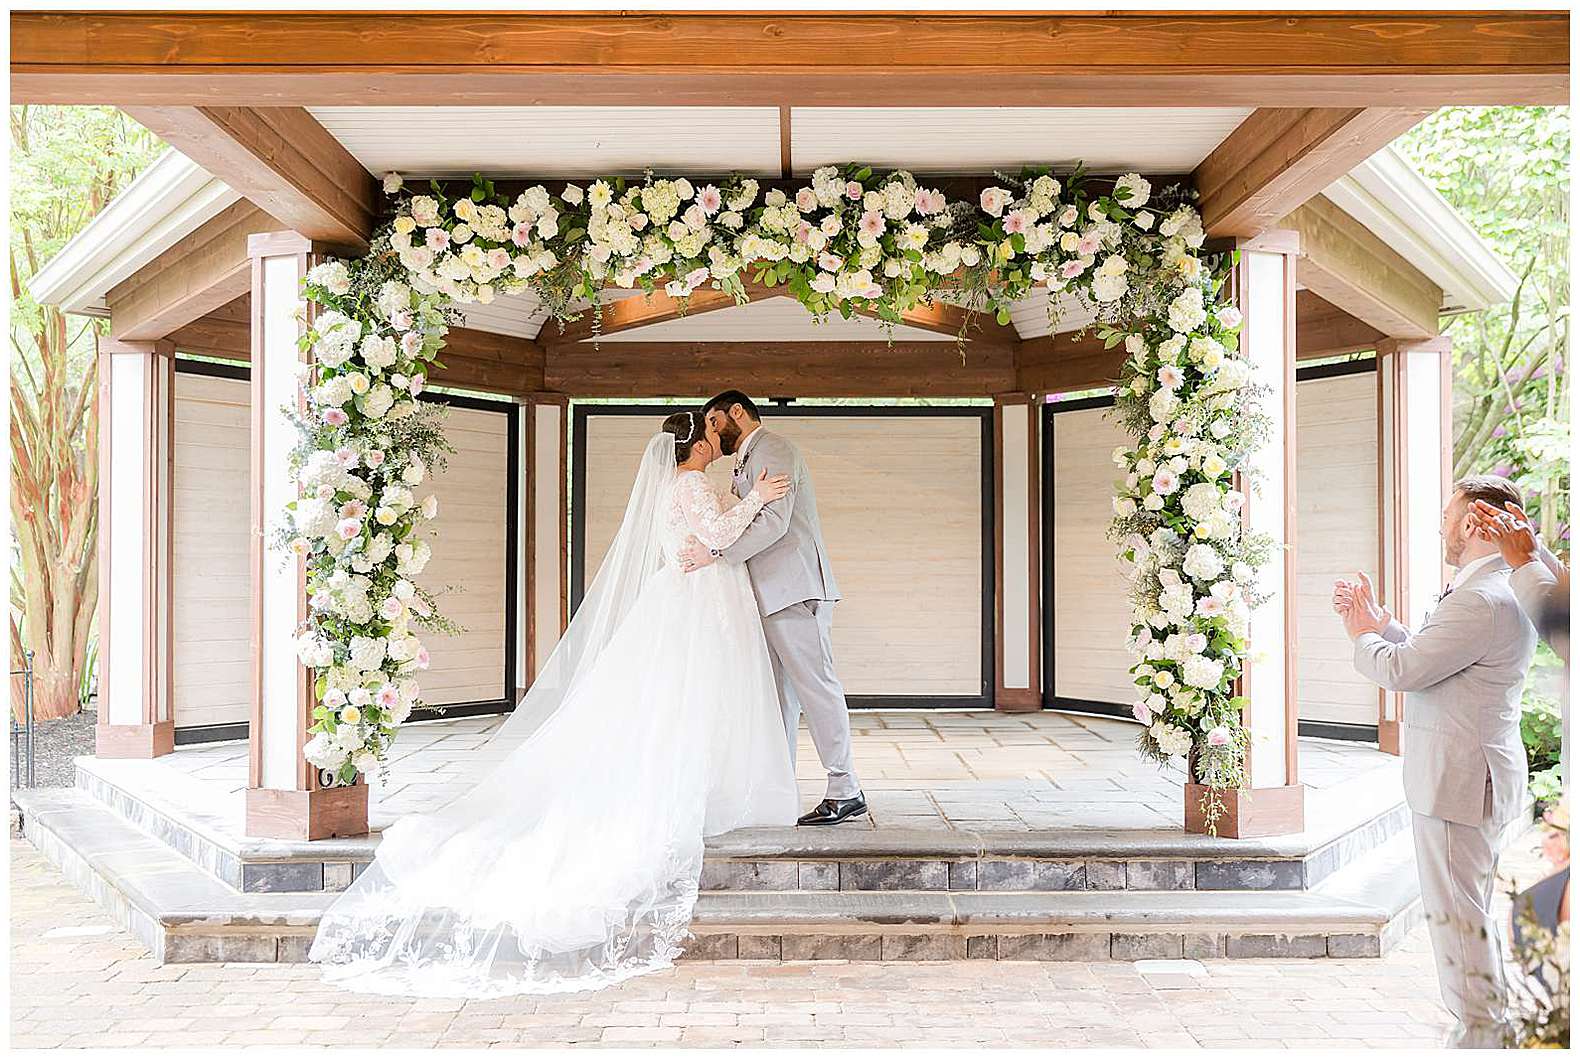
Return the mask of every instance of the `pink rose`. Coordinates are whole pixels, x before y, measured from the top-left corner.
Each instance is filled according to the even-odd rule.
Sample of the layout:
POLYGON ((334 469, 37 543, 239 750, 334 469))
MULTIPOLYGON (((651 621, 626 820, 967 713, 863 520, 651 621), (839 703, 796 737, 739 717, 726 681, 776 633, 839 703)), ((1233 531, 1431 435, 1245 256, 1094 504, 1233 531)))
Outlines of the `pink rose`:
POLYGON ((422 374, 415 374, 411 376, 409 384, 409 392, 414 396, 420 394, 425 384, 425 376, 422 374))
POLYGON ((843 264, 843 259, 836 255, 828 252, 824 252, 819 256, 818 263, 819 267, 825 271, 830 272, 837 272, 843 264))
POLYGON ((980 195, 979 203, 982 210, 992 216, 996 217, 1000 215, 1009 201, 1009 193, 1004 189, 996 187, 990 187, 983 190, 980 195))
POLYGON ((1206 740, 1209 746, 1216 747, 1221 747, 1229 745, 1233 739, 1227 727, 1220 725, 1212 729, 1207 733, 1206 740))
POLYGON ((812 226, 807 221, 802 221, 798 225, 793 237, 795 242, 802 244, 806 244, 812 230, 812 226))
POLYGON ((391 710, 398 706, 399 694, 395 686, 386 683, 380 689, 376 698, 377 703, 382 709, 391 710))
POLYGON ((418 270, 425 270, 432 265, 434 258, 433 252, 425 247, 417 247, 410 251, 411 264, 418 270))
POLYGON ((325 411, 322 416, 323 420, 327 425, 337 427, 343 425, 348 422, 349 418, 346 412, 336 406, 325 411))
POLYGON ((802 188, 797 192, 795 201, 797 209, 802 212, 808 212, 814 210, 818 204, 815 194, 811 188, 802 188))
POLYGON ((502 270, 510 265, 510 254, 502 248, 496 248, 487 252, 486 260, 491 269, 502 270))
POLYGON ((685 276, 684 280, 688 288, 694 289, 707 280, 709 276, 709 269, 705 267, 700 267, 693 270, 685 276))
POLYGON ((414 331, 408 331, 401 336, 401 346, 403 354, 408 357, 416 357, 423 346, 424 337, 421 333, 414 331))
POLYGON ((381 616, 388 620, 393 620, 401 615, 403 610, 403 606, 400 600, 393 596, 386 598, 380 608, 380 612, 381 616))
POLYGON ((1081 260, 1073 259, 1060 266, 1059 273, 1062 278, 1067 280, 1072 279, 1078 276, 1085 270, 1086 266, 1081 260))
POLYGON ((515 225, 511 232, 511 240, 517 247, 523 247, 529 244, 532 238, 533 224, 522 222, 515 225))
POLYGON ((426 647, 420 647, 415 657, 415 660, 419 669, 427 669, 430 664, 430 656, 426 647))
POLYGON ((1077 252, 1084 256, 1090 256, 1098 250, 1101 244, 1101 235, 1095 231, 1089 231, 1080 237, 1077 247, 1077 252))
POLYGON ((362 501, 356 500, 352 500, 341 506, 338 513, 342 519, 359 519, 366 513, 366 506, 362 501))
POLYGON ((1153 721, 1153 716, 1148 706, 1143 702, 1138 702, 1133 704, 1132 713, 1135 718, 1142 723, 1150 726, 1153 721))
POLYGON ((860 201, 864 196, 864 190, 862 186, 859 182, 853 180, 848 182, 845 187, 845 194, 847 198, 853 201, 860 201))
POLYGON ((343 540, 350 541, 361 533, 361 521, 354 518, 346 518, 339 521, 336 526, 336 533, 343 540))
POLYGON ((409 310, 400 310, 392 316, 390 322, 395 329, 402 331, 409 330, 413 322, 413 313, 409 310))
POLYGON ((386 459, 386 454, 381 450, 374 449, 367 452, 363 458, 366 465, 370 468, 376 468, 382 465, 386 459))

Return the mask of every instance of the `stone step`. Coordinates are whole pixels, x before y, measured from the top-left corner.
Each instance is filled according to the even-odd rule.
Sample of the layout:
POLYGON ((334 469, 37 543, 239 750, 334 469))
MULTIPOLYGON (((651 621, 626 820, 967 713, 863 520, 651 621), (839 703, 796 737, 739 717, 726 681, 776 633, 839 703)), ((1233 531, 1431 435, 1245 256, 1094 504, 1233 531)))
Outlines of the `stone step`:
MULTIPOLYGON (((1004 893, 931 891, 840 892, 708 892, 699 896, 689 957, 711 959, 1128 959, 1184 957, 1377 956, 1402 935, 1416 900, 1406 835, 1315 890, 1290 892, 1114 891, 1004 893)), ((159 962, 295 962, 303 960, 318 922, 333 893, 239 893, 79 790, 18 791, 26 836, 78 886, 149 947, 159 962)))
MULTIPOLYGON (((1223 839, 1171 830, 976 831, 847 825, 833 828, 744 829, 709 839, 702 888, 709 892, 918 890, 943 892, 1092 891, 1295 891, 1312 889, 1410 826, 1393 773, 1379 770, 1365 791, 1346 791, 1358 803, 1379 806, 1375 811, 1319 815, 1339 821, 1325 830, 1267 839, 1223 839)), ((77 786, 130 822, 159 839, 232 888, 249 893, 314 892, 341 890, 375 855, 377 835, 306 842, 248 838, 239 834, 240 800, 216 805, 210 785, 155 762, 82 759, 77 762, 77 786)))

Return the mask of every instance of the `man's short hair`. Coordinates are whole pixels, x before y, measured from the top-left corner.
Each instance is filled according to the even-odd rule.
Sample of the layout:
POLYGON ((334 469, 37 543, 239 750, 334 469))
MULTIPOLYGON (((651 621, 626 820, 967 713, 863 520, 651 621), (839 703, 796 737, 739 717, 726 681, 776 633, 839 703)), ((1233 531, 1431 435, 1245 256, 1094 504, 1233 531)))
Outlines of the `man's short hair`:
POLYGON ((749 418, 755 422, 759 422, 761 418, 756 405, 745 393, 738 390, 727 390, 720 393, 707 402, 703 410, 704 416, 716 410, 721 411, 728 415, 731 407, 738 404, 745 410, 749 418))
POLYGON ((1521 490, 1515 483, 1499 475, 1482 474, 1463 477, 1454 483, 1451 495, 1464 495, 1467 504, 1480 499, 1502 512, 1506 503, 1512 503, 1523 508, 1524 502, 1521 490))

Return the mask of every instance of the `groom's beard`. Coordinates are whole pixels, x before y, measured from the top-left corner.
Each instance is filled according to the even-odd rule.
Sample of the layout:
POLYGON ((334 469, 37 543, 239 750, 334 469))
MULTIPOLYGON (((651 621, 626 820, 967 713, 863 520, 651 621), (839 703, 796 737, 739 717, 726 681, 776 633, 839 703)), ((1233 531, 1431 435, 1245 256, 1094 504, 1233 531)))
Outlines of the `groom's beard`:
POLYGON ((725 427, 719 429, 720 448, 721 454, 727 456, 734 455, 741 435, 740 428, 731 420, 725 427))

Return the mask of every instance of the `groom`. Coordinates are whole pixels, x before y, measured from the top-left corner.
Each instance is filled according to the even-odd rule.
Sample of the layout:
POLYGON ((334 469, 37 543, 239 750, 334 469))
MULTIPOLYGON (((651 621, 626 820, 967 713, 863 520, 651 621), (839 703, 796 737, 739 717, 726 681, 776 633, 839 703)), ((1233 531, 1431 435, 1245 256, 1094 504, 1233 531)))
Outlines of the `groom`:
POLYGON ((709 439, 722 455, 735 455, 732 484, 736 497, 746 496, 761 471, 791 477, 791 491, 782 499, 766 505, 736 542, 723 550, 707 549, 694 539, 681 551, 681 567, 688 572, 719 560, 746 565, 762 616, 764 632, 779 692, 792 764, 795 758, 800 714, 804 710, 815 747, 828 775, 826 798, 797 822, 802 825, 831 825, 866 814, 867 806, 853 770, 851 738, 844 690, 834 668, 831 641, 833 604, 840 599, 823 543, 812 482, 800 452, 787 440, 762 428, 757 408, 745 393, 729 389, 710 400, 703 408, 709 439))

